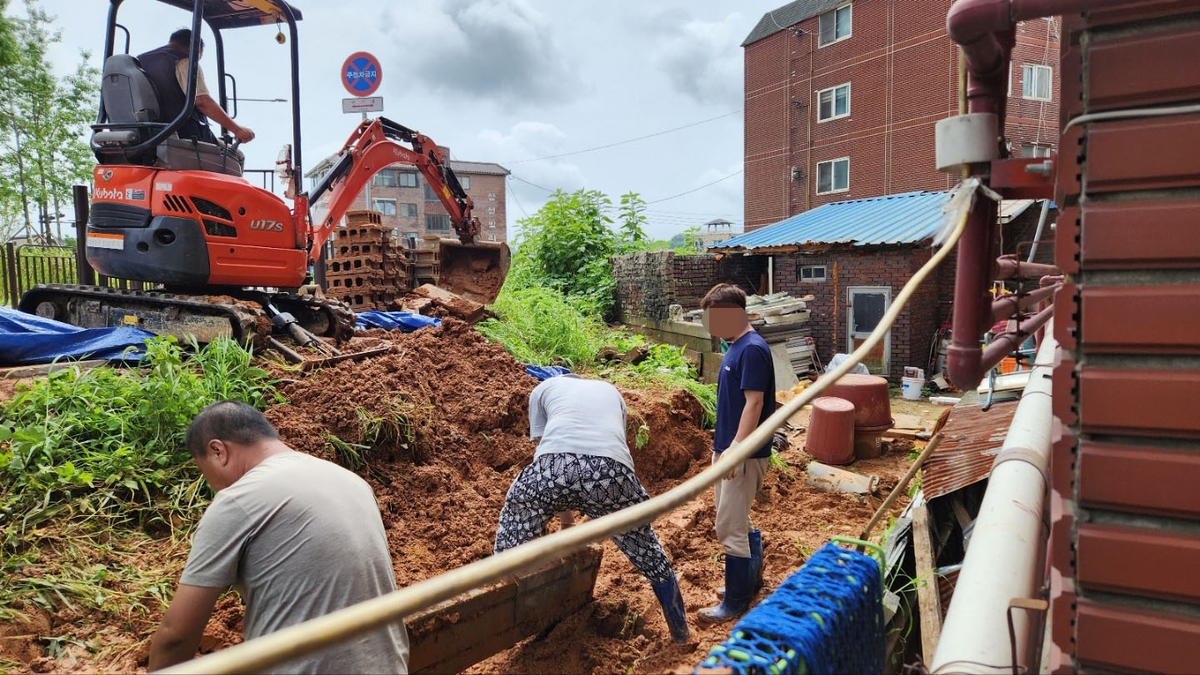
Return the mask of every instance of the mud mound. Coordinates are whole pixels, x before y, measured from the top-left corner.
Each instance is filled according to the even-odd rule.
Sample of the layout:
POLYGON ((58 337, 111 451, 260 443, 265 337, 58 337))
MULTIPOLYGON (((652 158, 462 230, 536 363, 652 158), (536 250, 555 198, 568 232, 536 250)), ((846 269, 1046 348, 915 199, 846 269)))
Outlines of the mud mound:
POLYGON ((693 461, 705 458, 711 449, 711 437, 702 430, 703 409, 698 400, 684 389, 667 392, 656 392, 621 390, 627 404, 627 441, 633 457, 637 473, 643 482, 682 477, 687 472, 693 461))

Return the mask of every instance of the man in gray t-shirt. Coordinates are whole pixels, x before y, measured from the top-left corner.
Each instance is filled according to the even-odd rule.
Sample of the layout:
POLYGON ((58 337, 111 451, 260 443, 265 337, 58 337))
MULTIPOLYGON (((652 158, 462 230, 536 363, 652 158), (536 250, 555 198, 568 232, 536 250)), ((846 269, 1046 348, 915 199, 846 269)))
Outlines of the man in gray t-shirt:
MULTIPOLYGON (((395 590, 394 574, 383 525, 371 488, 358 476, 334 464, 291 450, 261 413, 246 404, 228 401, 207 406, 188 428, 186 443, 205 478, 217 494, 198 525, 178 590, 151 642, 150 671, 192 659, 217 599, 229 586, 237 589, 245 601, 244 638, 249 640, 395 590)), ((281 664, 274 672, 305 673, 407 672, 408 638, 402 621, 364 633, 351 640, 281 664)))
MULTIPOLYGON (((530 438, 540 441, 531 464, 520 473, 506 495, 493 548, 497 554, 540 536, 556 512, 567 526, 572 511, 579 511, 594 519, 649 499, 636 474, 626 439, 626 407, 620 392, 611 384, 598 380, 586 380, 571 374, 546 379, 531 392, 529 404, 530 438)), ((684 605, 671 564, 652 528, 648 524, 612 537, 618 547, 651 583, 673 639, 680 644, 690 638, 684 605)))

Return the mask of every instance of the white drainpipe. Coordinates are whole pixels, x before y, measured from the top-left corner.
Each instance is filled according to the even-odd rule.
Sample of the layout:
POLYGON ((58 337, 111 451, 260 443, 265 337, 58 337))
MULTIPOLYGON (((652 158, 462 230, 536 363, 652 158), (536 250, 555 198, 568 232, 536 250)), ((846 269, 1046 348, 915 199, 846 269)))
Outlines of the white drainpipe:
MULTIPOLYGON (((1006 616, 1011 599, 1035 597, 1044 568, 1044 546, 1047 534, 1042 516, 1047 492, 1047 475, 1052 432, 1051 371, 1057 345, 1049 323, 1045 337, 1038 351, 1034 367, 990 475, 987 488, 930 669, 934 673, 983 673, 1012 672, 1012 654, 1006 616)), ((1026 673, 1030 671, 1031 620, 1031 612, 1013 608, 1017 656, 1026 673)))

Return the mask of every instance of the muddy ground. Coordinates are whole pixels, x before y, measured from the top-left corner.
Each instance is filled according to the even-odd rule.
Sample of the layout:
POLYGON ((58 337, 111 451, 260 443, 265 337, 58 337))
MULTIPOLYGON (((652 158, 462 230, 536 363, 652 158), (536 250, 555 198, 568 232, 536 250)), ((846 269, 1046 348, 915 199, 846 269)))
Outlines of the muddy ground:
MULTIPOLYGON (((407 334, 371 331, 366 336, 393 342, 390 353, 302 375, 281 370, 282 391, 291 403, 270 408, 267 415, 292 447, 354 467, 373 486, 382 510, 399 587, 489 556, 496 522, 506 490, 535 450, 527 435, 527 397, 537 382, 499 346, 490 344, 464 323, 448 319, 443 327, 407 334)), ((690 670, 712 646, 727 637, 729 627, 694 628, 688 645, 673 645, 649 585, 608 541, 593 602, 543 636, 531 638, 471 668, 470 673, 659 672, 690 670)), ((883 458, 855 463, 850 470, 880 475, 880 493, 867 499, 818 491, 804 483, 803 433, 793 432, 793 448, 783 455, 789 466, 770 471, 752 517, 764 533, 767 589, 781 582, 832 536, 856 536, 907 467, 912 441, 895 438, 883 458)), ((52 616, 34 612, 33 620, 0 627, 0 671, 144 672, 149 638, 164 609, 153 599, 145 599, 146 611, 122 613, 119 622, 93 611, 63 609, 52 616)), ((686 391, 627 391, 630 448, 642 423, 650 429, 648 442, 633 451, 638 473, 651 495, 661 493, 702 470, 709 461, 711 433, 700 429, 700 404, 686 391)), ((656 522, 654 526, 673 562, 690 616, 716 601, 714 590, 723 584, 723 569, 713 531, 713 498, 710 493, 656 522)), ((145 541, 99 563, 161 570, 173 587, 186 555, 187 542, 145 541)), ((223 598, 205 634, 201 651, 210 652, 240 640, 242 609, 235 596, 223 598)), ((925 418, 935 419, 939 410, 924 404, 925 418)), ((898 514, 908 499, 902 497, 893 508, 898 514)), ((903 403, 905 412, 923 410, 903 403)))

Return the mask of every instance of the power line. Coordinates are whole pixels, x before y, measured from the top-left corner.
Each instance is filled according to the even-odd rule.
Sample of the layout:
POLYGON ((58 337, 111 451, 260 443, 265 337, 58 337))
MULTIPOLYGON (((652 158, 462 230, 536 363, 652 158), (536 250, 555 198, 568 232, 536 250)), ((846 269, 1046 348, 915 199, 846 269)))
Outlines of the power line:
POLYGON ((499 162, 504 165, 512 165, 559 158, 576 155, 619 146, 659 136, 697 126, 742 113, 741 109, 700 121, 638 137, 589 148, 552 155, 540 157, 499 162))
POLYGON ((510 173, 510 177, 516 180, 531 186, 542 190, 548 193, 552 193, 556 191, 537 184, 524 179, 514 174, 510 173))
POLYGON ((673 195, 665 198, 649 201, 645 204, 653 204, 671 200, 699 191, 716 184, 743 173, 743 169, 740 169, 735 172, 711 182, 690 190, 673 195))

